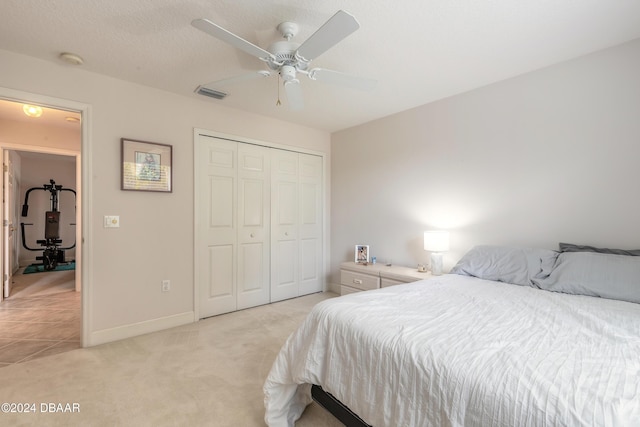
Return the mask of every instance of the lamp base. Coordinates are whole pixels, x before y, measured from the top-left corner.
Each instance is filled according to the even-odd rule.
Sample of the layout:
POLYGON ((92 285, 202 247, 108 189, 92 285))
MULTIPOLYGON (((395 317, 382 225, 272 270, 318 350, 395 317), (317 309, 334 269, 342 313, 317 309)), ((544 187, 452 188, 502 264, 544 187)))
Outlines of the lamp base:
POLYGON ((439 276, 437 275, 442 275, 443 269, 443 255, 440 253, 432 253, 431 256, 431 269, 432 275, 439 276))

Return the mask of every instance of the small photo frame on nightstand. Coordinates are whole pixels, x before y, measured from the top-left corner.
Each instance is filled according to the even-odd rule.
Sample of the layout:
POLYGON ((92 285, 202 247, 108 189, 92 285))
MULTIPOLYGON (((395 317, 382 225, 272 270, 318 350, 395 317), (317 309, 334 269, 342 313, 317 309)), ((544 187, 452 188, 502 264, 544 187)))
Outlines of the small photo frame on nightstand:
POLYGON ((369 245, 355 245, 355 262, 358 263, 368 264, 369 262, 370 257, 369 252, 369 245))

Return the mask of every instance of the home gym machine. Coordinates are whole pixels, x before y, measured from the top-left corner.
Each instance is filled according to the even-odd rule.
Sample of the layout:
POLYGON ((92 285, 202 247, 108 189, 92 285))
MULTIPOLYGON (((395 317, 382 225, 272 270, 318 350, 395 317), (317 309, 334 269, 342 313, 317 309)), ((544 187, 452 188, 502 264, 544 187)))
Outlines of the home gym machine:
POLYGON ((60 231, 59 227, 60 217, 60 212, 58 208, 58 197, 60 192, 67 191, 73 193, 75 207, 76 193, 73 189, 63 188, 63 185, 56 185, 54 180, 50 179, 50 184, 45 184, 41 187, 33 187, 26 191, 24 204, 22 208, 22 217, 28 216, 28 203, 30 192, 37 190, 42 190, 50 193, 50 210, 45 212, 45 239, 35 241, 45 249, 31 248, 26 244, 25 229, 25 225, 33 225, 33 223, 21 223, 21 230, 23 247, 28 250, 33 251, 43 251, 42 256, 37 256, 35 260, 41 260, 43 264, 36 264, 43 266, 46 271, 54 270, 60 264, 66 263, 65 258, 65 250, 69 250, 75 247, 75 241, 71 246, 65 247, 61 247, 60 231))

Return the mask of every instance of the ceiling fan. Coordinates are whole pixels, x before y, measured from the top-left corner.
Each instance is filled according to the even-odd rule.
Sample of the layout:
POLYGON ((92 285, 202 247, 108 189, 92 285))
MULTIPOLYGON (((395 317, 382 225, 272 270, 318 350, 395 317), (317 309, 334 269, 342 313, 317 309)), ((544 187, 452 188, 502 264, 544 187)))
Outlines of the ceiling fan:
POLYGON ((298 32, 298 25, 293 22, 284 22, 278 25, 277 29, 282 35, 285 40, 273 43, 267 50, 263 49, 236 35, 207 19, 194 19, 191 24, 196 28, 233 46, 263 61, 271 71, 263 70, 205 84, 197 87, 196 92, 215 97, 215 93, 225 95, 215 89, 232 83, 270 76, 272 71, 277 72, 282 79, 290 108, 296 110, 303 108, 304 104, 298 75, 303 74, 314 80, 356 89, 371 90, 376 86, 376 80, 358 77, 336 71, 320 68, 309 68, 309 63, 358 29, 359 25, 355 17, 347 12, 340 10, 313 34, 301 44, 292 41, 298 32))

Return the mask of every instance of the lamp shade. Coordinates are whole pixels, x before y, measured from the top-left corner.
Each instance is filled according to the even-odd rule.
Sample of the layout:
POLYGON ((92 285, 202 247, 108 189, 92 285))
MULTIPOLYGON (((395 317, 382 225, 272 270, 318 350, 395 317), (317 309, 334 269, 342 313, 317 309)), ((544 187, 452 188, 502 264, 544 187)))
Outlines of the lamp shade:
POLYGON ((424 231, 424 250, 432 252, 445 252, 449 250, 449 232, 445 231, 424 231))

